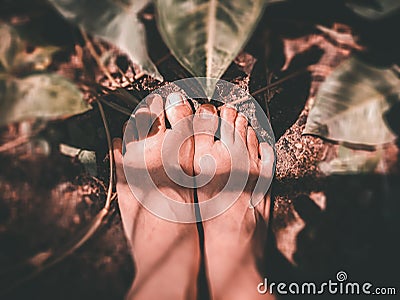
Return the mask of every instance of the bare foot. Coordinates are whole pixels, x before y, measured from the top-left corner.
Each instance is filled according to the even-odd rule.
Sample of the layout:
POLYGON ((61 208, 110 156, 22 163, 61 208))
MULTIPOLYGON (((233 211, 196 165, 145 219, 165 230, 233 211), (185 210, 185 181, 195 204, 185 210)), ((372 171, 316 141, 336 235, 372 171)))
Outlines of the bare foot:
MULTIPOLYGON (((263 255, 269 212, 270 197, 262 195, 260 199, 254 199, 254 191, 258 178, 263 177, 268 181, 272 176, 274 157, 273 149, 266 143, 259 144, 254 130, 247 126, 248 122, 245 117, 232 108, 222 107, 220 113, 221 121, 220 130, 221 134, 220 140, 214 141, 214 136, 218 127, 218 117, 216 108, 211 105, 203 105, 197 111, 193 121, 194 125, 195 143, 194 170, 196 174, 215 172, 214 178, 205 185, 198 188, 198 198, 200 203, 213 198, 228 209, 223 213, 204 222, 206 267, 213 299, 266 299, 257 292, 257 284, 262 281, 257 266, 263 255), (236 191, 230 190, 222 191, 230 176, 238 175, 239 180, 246 175, 248 179, 236 202, 228 208, 236 191), (256 206, 252 206, 251 201, 259 202, 256 206)), ((202 217, 210 212, 201 209, 202 217)))
MULTIPOLYGON (((191 130, 191 120, 192 110, 188 102, 180 94, 174 93, 168 96, 166 103, 165 115, 171 125, 172 129, 167 129, 165 125, 163 99, 159 96, 154 96, 147 102, 147 106, 142 107, 136 112, 134 120, 129 121, 125 141, 130 137, 131 141, 126 144, 126 153, 122 157, 122 141, 118 139, 114 140, 114 152, 117 169, 117 188, 119 204, 124 230, 130 244, 136 272, 134 282, 126 299, 196 299, 196 283, 200 259, 197 228, 195 224, 181 224, 165 220, 155 215, 142 206, 144 202, 162 206, 166 205, 162 195, 184 203, 194 203, 193 189, 183 187, 171 180, 164 170, 162 158, 162 151, 163 143, 172 145, 179 142, 181 133, 179 127, 191 130), (147 170, 154 184, 153 191, 148 185, 144 178, 147 170), (143 190, 131 189, 125 177, 124 168, 130 183, 134 182, 136 187, 143 190)), ((182 167, 188 175, 192 175, 193 169, 194 144, 193 136, 184 142, 180 148, 176 168, 182 167)))

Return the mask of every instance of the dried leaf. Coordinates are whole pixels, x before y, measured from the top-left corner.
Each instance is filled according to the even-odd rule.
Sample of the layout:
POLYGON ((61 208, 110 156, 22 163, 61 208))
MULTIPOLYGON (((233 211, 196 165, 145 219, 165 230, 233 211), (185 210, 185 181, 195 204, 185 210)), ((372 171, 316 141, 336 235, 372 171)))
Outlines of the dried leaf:
MULTIPOLYGON (((156 6, 158 27, 164 40, 177 60, 193 75, 197 77, 220 78, 237 55, 248 39, 263 11, 265 0, 241 0, 237 1, 225 0, 204 0, 200 1, 188 0, 156 0, 156 6)), ((211 95, 214 88, 215 81, 211 80, 206 82, 207 95, 211 95)))
POLYGON ((32 257, 28 260, 30 264, 36 267, 41 267, 53 254, 54 253, 50 250, 42 252, 41 252, 32 257))
POLYGON ((396 74, 390 69, 379 69, 368 65, 355 58, 350 58, 339 66, 326 80, 321 86, 316 98, 314 107, 311 110, 307 122, 304 134, 308 134, 317 135, 324 138, 348 144, 374 146, 392 142, 396 137, 387 126, 383 118, 383 114, 388 110, 391 105, 389 99, 395 99, 398 101, 400 93, 400 80, 396 74))
POLYGON ((5 88, 0 89, 0 126, 10 123, 35 118, 48 119, 63 118, 87 111, 92 107, 83 101, 83 96, 76 86, 61 76, 52 74, 40 74, 30 76, 20 79, 12 79, 5 81, 5 88))
POLYGON ((79 149, 68 145, 62 144, 60 144, 60 152, 65 155, 72 157, 77 157, 78 159, 83 165, 86 171, 92 176, 97 176, 96 154, 94 151, 91 151, 79 149))
POLYGON ((123 0, 119 1, 105 0, 49 0, 58 10, 64 17, 82 28, 86 31, 114 44, 129 55, 133 62, 139 65, 143 70, 143 72, 161 81, 162 77, 148 55, 146 47, 145 31, 144 26, 137 17, 138 13, 148 4, 149 0, 123 0))

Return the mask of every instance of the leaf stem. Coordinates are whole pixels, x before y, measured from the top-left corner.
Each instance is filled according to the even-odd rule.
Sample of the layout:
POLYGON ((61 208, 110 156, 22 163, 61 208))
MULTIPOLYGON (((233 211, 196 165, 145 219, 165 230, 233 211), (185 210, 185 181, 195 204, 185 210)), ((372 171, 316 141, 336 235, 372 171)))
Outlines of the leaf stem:
POLYGON ((103 99, 99 99, 100 102, 104 104, 117 111, 124 114, 124 115, 131 116, 131 115, 130 111, 123 107, 115 103, 107 101, 103 99))
POLYGON ((107 120, 104 111, 103 107, 100 101, 98 99, 97 102, 99 109, 103 122, 106 134, 109 155, 110 169, 109 180, 109 184, 106 202, 104 207, 103 209, 109 210, 111 203, 112 192, 114 183, 114 158, 112 142, 107 120))
POLYGON ((303 70, 299 70, 280 79, 270 84, 269 84, 262 88, 257 90, 250 95, 254 96, 257 95, 265 91, 275 87, 284 82, 288 80, 298 76, 304 73, 308 72, 308 69, 301 69, 303 70))

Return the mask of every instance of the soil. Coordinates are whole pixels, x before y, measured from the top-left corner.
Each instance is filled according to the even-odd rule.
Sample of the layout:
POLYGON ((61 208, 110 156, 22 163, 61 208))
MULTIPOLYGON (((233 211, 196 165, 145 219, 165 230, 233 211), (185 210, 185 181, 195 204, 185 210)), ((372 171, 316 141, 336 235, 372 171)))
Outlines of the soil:
MULTIPOLYGON (((310 136, 302 136, 309 109, 320 84, 335 67, 358 48, 350 28, 340 23, 326 24, 335 36, 314 29, 308 30, 300 36, 266 34, 273 55, 260 57, 254 49, 247 47, 229 68, 223 78, 255 93, 261 88, 306 67, 308 71, 285 81, 268 91, 258 93, 255 97, 268 113, 276 136, 277 164, 275 179, 272 185, 273 204, 265 273, 271 280, 326 280, 335 278, 337 271, 344 270, 352 280, 369 281, 377 285, 399 287, 399 246, 397 242, 400 227, 398 218, 400 193, 399 180, 398 146, 394 144, 386 148, 379 167, 368 175, 326 175, 319 167, 321 162, 328 162, 337 157, 338 145, 310 136)), ((76 251, 51 268, 35 273, 40 262, 52 255, 58 255, 84 232, 104 205, 109 175, 106 137, 97 106, 93 102, 93 110, 83 115, 51 122, 41 129, 40 124, 29 122, 11 125, 0 130, 0 146, 33 133, 32 137, 0 154, 0 299, 122 299, 128 288, 134 275, 134 267, 122 229, 117 202, 113 203, 111 212, 91 239, 76 251), (60 142, 97 152, 97 176, 89 175, 79 160, 62 155, 59 150, 60 142)), ((73 54, 53 62, 53 69, 81 83, 93 80, 112 90, 121 85, 134 98, 141 99, 161 84, 145 76, 134 80, 135 69, 120 52, 112 48, 114 58, 107 67, 114 79, 114 84, 94 67, 86 46, 77 46, 73 54), (125 72, 124 76, 118 73, 116 65, 125 72)), ((146 16, 151 54, 167 82, 190 76, 169 53, 158 34, 151 13, 146 16)), ((112 137, 120 137, 127 116, 105 105, 105 109, 112 137)), ((86 89, 88 102, 100 96, 131 111, 135 105, 126 103, 114 91, 105 95, 102 88, 99 93, 94 93, 95 88, 82 84, 82 88, 86 89)), ((111 49, 107 44, 94 41, 98 50, 111 49)), ((272 24, 265 31, 274 32, 272 24)))

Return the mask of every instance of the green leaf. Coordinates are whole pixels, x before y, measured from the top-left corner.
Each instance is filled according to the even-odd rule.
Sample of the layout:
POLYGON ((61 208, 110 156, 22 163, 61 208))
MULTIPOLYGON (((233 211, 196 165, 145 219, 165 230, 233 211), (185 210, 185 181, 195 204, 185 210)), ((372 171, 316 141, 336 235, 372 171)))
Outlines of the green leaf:
POLYGON ((148 55, 146 47, 145 28, 138 18, 138 13, 148 4, 148 0, 121 0, 117 1, 109 0, 49 0, 65 18, 82 28, 89 33, 97 36, 115 45, 128 54, 133 62, 137 64, 142 68, 143 72, 161 81, 162 77, 148 55))
POLYGON ((3 70, 4 71, 10 73, 29 73, 35 71, 41 71, 47 68, 50 64, 52 60, 52 55, 60 49, 58 47, 52 46, 34 47, 33 50, 27 51, 28 44, 20 38, 19 33, 12 27, 4 24, 0 26, 0 40, 2 41, 0 44, 0 64, 3 70))
POLYGON ((357 14, 365 18, 373 20, 377 20, 388 16, 396 11, 400 9, 400 0, 347 0, 345 4, 357 14))
POLYGON ((400 93, 400 80, 393 70, 389 69, 379 69, 368 65, 355 58, 350 58, 339 66, 326 80, 321 86, 316 98, 315 103, 309 114, 304 134, 310 134, 319 136, 327 139, 354 145, 359 145, 374 146, 387 143, 394 141, 396 137, 387 126, 383 118, 384 112, 389 109, 391 104, 389 99, 396 99, 393 101, 398 101, 400 93))
POLYGON ((83 101, 83 96, 76 86, 63 77, 53 74, 41 74, 29 76, 21 79, 11 79, 2 83, 3 87, 0 91, 0 126, 13 122, 36 118, 47 119, 64 118, 87 111, 92 107, 83 101))
MULTIPOLYGON (((265 0, 239 0, 235 1, 229 0, 156 0, 156 7, 158 27, 164 40, 178 61, 193 75, 197 77, 220 78, 247 41, 263 11, 265 0)), ((209 96, 214 88, 215 81, 209 81, 206 88, 209 96)))
POLYGON ((50 65, 52 61, 52 55, 60 49, 58 47, 50 46, 44 47, 36 47, 32 52, 28 53, 24 51, 17 54, 14 60, 14 67, 18 72, 18 70, 29 71, 42 71, 46 69, 50 65))

